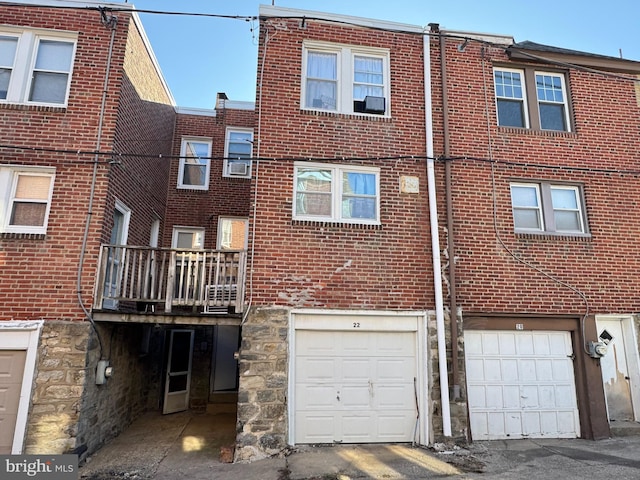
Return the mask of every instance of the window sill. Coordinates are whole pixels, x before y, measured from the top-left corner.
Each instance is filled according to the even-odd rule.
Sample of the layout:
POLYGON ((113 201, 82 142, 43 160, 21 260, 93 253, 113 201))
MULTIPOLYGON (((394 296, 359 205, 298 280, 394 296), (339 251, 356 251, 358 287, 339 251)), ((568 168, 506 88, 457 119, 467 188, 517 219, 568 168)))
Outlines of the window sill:
POLYGON ((382 122, 389 123, 393 122, 391 116, 387 115, 364 114, 356 113, 346 113, 333 111, 321 110, 301 109, 300 113, 304 115, 323 117, 330 117, 350 119, 357 119, 361 120, 382 122))
POLYGON ((43 240, 46 238, 46 234, 42 233, 26 233, 0 232, 0 240, 43 240))
POLYGON ((538 233, 530 232, 517 232, 516 230, 515 234, 517 238, 526 239, 530 239, 548 241, 560 241, 583 242, 589 242, 593 239, 591 233, 581 234, 560 233, 548 232, 542 232, 538 233))
POLYGON ((560 131, 548 130, 543 130, 528 128, 512 127, 498 126, 498 131, 502 133, 509 134, 534 135, 552 137, 577 138, 577 133, 575 132, 560 131))
POLYGON ((349 229, 372 230, 382 230, 382 224, 370 224, 348 223, 336 221, 327 221, 305 220, 297 220, 295 219, 290 223, 294 226, 309 226, 319 228, 344 228, 349 229))
POLYGON ((0 109, 3 110, 31 111, 50 112, 58 112, 62 113, 67 111, 67 106, 49 105, 26 104, 16 103, 0 103, 0 109))

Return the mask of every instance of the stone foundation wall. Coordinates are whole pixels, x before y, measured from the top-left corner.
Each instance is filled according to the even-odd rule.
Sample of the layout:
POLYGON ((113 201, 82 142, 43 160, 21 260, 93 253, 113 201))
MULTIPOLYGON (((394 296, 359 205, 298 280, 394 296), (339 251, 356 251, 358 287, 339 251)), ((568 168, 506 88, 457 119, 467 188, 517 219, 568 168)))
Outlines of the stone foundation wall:
POLYGON ((289 313, 288 309, 270 308, 255 308, 250 313, 246 322, 242 328, 242 342, 240 351, 237 438, 235 460, 239 462, 253 461, 281 452, 287 445, 288 332, 289 313))
POLYGON ((41 454, 45 453, 58 454, 74 451, 78 445, 78 423, 80 416, 85 380, 88 374, 86 364, 87 351, 91 328, 89 323, 78 322, 46 321, 42 329, 38 353, 25 446, 25 454, 41 454))
POLYGON ((142 326, 132 324, 98 324, 102 345, 102 356, 96 335, 89 322, 68 321, 46 321, 43 327, 40 340, 32 400, 27 429, 25 454, 44 454, 78 453, 81 460, 118 434, 147 409, 148 403, 159 403, 159 393, 151 389, 154 358, 141 353, 142 326), (95 375, 97 363, 101 358, 109 361, 114 373, 103 385, 95 385, 95 375))
POLYGON ((443 423, 438 354, 437 331, 435 313, 430 312, 428 321, 429 367, 431 374, 429 378, 429 397, 431 405, 430 418, 430 437, 434 442, 453 441, 460 443, 466 443, 468 439, 468 420, 465 371, 464 362, 464 345, 461 319, 458 317, 458 338, 456 343, 458 351, 458 365, 460 392, 460 398, 453 400, 453 386, 451 382, 451 372, 452 368, 450 314, 446 310, 445 315, 445 340, 447 351, 447 362, 449 377, 450 402, 449 402, 452 438, 445 438, 443 434, 443 423))

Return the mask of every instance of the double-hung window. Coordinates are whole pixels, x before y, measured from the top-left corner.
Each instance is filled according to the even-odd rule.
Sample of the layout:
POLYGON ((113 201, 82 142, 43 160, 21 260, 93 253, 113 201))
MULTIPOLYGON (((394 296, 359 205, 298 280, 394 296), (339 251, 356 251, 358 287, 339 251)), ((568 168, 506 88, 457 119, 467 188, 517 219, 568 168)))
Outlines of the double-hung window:
POLYGON ((384 49, 330 44, 316 42, 305 42, 303 58, 303 80, 301 104, 303 109, 330 111, 338 113, 381 115, 389 116, 390 109, 389 86, 389 51, 384 49))
POLYGON ((227 128, 226 132, 225 147, 225 160, 224 164, 223 175, 227 177, 232 177, 251 178, 251 162, 253 143, 253 132, 251 129, 231 128, 227 128))
POLYGON ((205 138, 183 138, 182 141, 178 177, 178 188, 201 190, 207 190, 209 185, 209 181, 211 158, 211 151, 212 143, 211 139, 205 138))
POLYGON ((76 47, 76 35, 68 33, 49 30, 29 30, 2 28, 0 32, 0 102, 60 106, 66 106, 68 99, 76 47))
POLYGON ((55 169, 42 167, 0 166, 0 233, 46 234, 49 214, 51 206, 55 173, 55 169))
POLYGON ((317 164, 300 162, 295 164, 293 218, 297 220, 312 220, 362 224, 380 224, 379 203, 379 168, 325 164, 317 164))
POLYGON ((545 182, 537 183, 512 183, 510 188, 515 231, 523 233, 544 233, 548 232, 562 234, 587 234, 586 219, 583 204, 581 188, 576 185, 554 184, 545 182))
POLYGON ((520 69, 494 68, 494 82, 498 122, 499 126, 504 126, 556 131, 571 131, 569 111, 569 104, 564 75, 560 73, 537 71, 530 69, 520 69))

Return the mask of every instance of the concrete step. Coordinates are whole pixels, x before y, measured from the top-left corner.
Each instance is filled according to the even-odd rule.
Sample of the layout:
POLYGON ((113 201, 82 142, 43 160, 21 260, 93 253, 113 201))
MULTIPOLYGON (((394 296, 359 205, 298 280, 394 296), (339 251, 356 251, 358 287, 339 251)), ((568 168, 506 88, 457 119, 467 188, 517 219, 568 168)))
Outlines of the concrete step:
POLYGON ((612 437, 635 436, 640 436, 640 422, 624 421, 611 421, 610 424, 610 429, 612 437))

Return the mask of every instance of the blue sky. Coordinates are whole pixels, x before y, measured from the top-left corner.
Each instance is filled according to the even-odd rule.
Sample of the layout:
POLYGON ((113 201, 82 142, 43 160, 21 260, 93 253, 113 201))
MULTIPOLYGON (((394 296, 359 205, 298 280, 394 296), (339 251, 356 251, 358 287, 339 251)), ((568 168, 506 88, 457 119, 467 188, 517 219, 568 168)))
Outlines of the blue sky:
MULTIPOLYGON (((275 0, 275 6, 349 15, 424 26, 431 22, 438 23, 443 29, 510 35, 517 41, 527 40, 549 45, 617 57, 621 50, 624 58, 640 61, 640 0, 610 0, 606 2, 591 0, 558 0, 545 2, 526 0, 387 0, 275 0)), ((139 14, 166 80, 179 107, 214 108, 216 92, 225 92, 231 100, 253 101, 255 97, 258 24, 240 20, 152 14, 139 14)), ((180 0, 128 0, 139 9, 220 14, 225 15, 257 16, 260 3, 271 5, 271 0, 180 0)))

